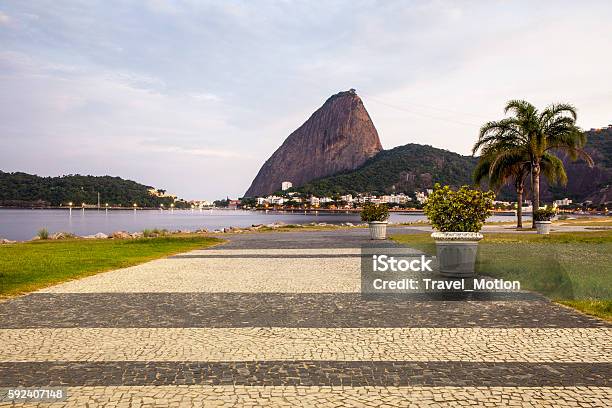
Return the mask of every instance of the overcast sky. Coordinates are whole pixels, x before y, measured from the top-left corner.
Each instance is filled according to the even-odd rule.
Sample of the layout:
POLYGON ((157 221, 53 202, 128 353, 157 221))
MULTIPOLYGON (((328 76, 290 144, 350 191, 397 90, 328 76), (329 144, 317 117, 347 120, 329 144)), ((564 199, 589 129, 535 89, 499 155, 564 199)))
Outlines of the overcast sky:
POLYGON ((269 155, 333 93, 356 87, 378 130, 384 148, 415 142, 468 154, 482 122, 502 118, 505 101, 519 97, 540 105, 563 101, 577 105, 580 125, 586 129, 612 124, 612 2, 608 1, 409 1, 162 1, 41 1, 0 1, 0 169, 48 175, 72 174, 115 175, 166 189, 190 200, 241 196, 269 155))

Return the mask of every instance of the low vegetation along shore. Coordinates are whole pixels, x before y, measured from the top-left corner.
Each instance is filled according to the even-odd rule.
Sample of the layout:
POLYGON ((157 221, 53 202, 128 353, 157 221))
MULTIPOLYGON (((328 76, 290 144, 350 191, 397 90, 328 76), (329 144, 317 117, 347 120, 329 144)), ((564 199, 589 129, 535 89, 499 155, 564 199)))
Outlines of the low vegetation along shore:
MULTIPOLYGON (((559 232, 546 235, 507 233, 486 233, 484 239, 479 246, 476 268, 477 274, 508 280, 519 280, 523 289, 539 292, 559 303, 573 307, 586 313, 612 321, 612 268, 610 264, 610 253, 612 253, 612 231, 594 231, 590 232, 559 232)), ((435 242, 428 233, 395 235, 391 238, 399 243, 422 251, 434 256, 436 252, 435 242)))
POLYGON ((221 243, 221 239, 205 236, 176 234, 169 236, 160 236, 152 238, 122 239, 106 239, 86 240, 78 239, 42 240, 0 246, 0 299, 29 292, 62 282, 95 274, 104 271, 131 266, 155 259, 190 250, 208 247, 221 243))

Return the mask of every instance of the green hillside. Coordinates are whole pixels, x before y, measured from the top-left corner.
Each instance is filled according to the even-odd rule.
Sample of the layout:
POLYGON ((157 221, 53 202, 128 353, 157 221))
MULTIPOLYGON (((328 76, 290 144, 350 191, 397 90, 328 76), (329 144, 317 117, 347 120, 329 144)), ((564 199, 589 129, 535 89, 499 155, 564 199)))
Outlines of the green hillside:
POLYGON ((135 203, 142 207, 159 207, 160 204, 169 205, 174 201, 170 198, 152 196, 148 191, 151 187, 117 177, 105 176, 93 176, 69 175, 58 177, 42 177, 21 172, 9 173, 0 171, 0 206, 56 206, 72 202, 79 206, 83 203, 90 204, 96 204, 98 191, 102 204, 130 206, 135 203))
POLYGON ((364 165, 357 170, 313 181, 297 190, 319 196, 349 193, 353 194, 367 192, 375 194, 388 193, 412 193, 416 190, 430 188, 437 182, 454 186, 472 183, 472 171, 478 159, 468 156, 464 156, 445 150, 432 147, 427 145, 408 144, 388 150, 383 151, 367 161, 364 165))
MULTIPOLYGON (((389 150, 382 151, 356 170, 312 181, 297 189, 302 192, 319 196, 330 196, 335 194, 358 193, 384 194, 393 192, 411 194, 415 191, 431 188, 436 182, 456 187, 465 184, 472 184, 472 173, 478 159, 425 145, 408 144, 389 150)), ((612 126, 596 131, 586 131, 587 141, 586 149, 593 158, 595 165, 590 169, 583 160, 572 162, 562 155, 568 176, 568 186, 549 186, 545 178, 542 178, 541 197, 548 202, 567 197, 579 202, 588 199, 596 203, 609 201, 605 192, 612 182, 612 126)), ((504 187, 498 194, 498 199, 511 200, 515 199, 515 193, 510 187, 504 187)))
POLYGON ((586 132, 587 138, 587 149, 592 153, 596 152, 597 157, 596 163, 607 168, 612 168, 612 125, 606 128, 595 130, 590 130, 586 132))

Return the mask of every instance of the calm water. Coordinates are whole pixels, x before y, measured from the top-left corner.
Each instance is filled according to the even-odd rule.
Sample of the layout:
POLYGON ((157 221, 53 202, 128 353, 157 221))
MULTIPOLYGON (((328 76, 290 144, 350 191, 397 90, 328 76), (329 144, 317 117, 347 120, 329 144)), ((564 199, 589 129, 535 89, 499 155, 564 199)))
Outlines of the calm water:
MULTIPOLYGON (((330 214, 326 213, 313 214, 251 211, 233 210, 176 210, 172 211, 142 210, 111 210, 107 213, 103 210, 89 210, 73 209, 71 217, 68 210, 58 210, 0 209, 0 238, 15 240, 28 240, 35 236, 38 230, 44 227, 51 233, 58 232, 70 232, 81 236, 102 232, 107 234, 121 230, 132 232, 155 228, 174 230, 193 230, 204 228, 211 230, 230 226, 247 227, 253 224, 268 224, 276 222, 299 224, 314 222, 322 222, 337 224, 345 222, 360 223, 359 213, 330 214)), ((426 219, 423 214, 411 214, 391 213, 390 222, 407 222, 426 219)), ((492 220, 508 221, 515 218, 509 216, 493 216, 492 220)))

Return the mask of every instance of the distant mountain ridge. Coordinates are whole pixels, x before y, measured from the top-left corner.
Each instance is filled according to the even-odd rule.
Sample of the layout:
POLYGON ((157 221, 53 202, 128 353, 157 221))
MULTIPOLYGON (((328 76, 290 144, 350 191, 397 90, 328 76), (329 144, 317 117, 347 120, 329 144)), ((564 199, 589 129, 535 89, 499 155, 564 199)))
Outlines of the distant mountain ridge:
MULTIPOLYGON (((473 184, 472 174, 479 158, 459 154, 427 145, 408 144, 388 150, 384 150, 368 160, 358 169, 315 180, 297 188, 299 191, 319 196, 330 196, 336 194, 347 194, 370 193, 375 194, 410 193, 432 187, 437 182, 457 187, 464 184, 469 185, 473 184)), ((586 131, 587 138, 586 150, 593 157, 595 164, 590 169, 583 160, 572 162, 562 156, 568 176, 568 186, 550 186, 542 176, 541 198, 546 202, 567 197, 577 202, 591 201, 597 205, 612 201, 612 126, 599 130, 586 131)), ((505 187, 498 193, 498 198, 504 200, 515 200, 515 194, 510 187, 505 187)))
POLYGON ((350 193, 355 194, 368 192, 374 194, 407 193, 411 194, 415 191, 433 187, 437 183, 459 186, 465 184, 472 184, 472 173, 478 159, 471 156, 463 156, 459 154, 427 145, 413 144, 408 144, 388 150, 384 150, 368 160, 364 165, 355 170, 316 180, 299 187, 298 190, 308 193, 321 196, 350 193))
MULTIPOLYGON (((473 183, 472 174, 478 159, 426 145, 409 144, 388 150, 383 150, 375 127, 360 97, 353 89, 331 96, 305 123, 287 137, 283 143, 262 166, 244 197, 265 196, 281 190, 281 182, 290 181, 295 189, 318 196, 351 193, 389 194, 394 192, 412 194, 416 191, 432 188, 435 183, 447 184, 455 187, 473 183)), ((586 148, 595 161, 594 167, 589 168, 584 161, 572 162, 560 155, 565 164, 569 180, 567 186, 549 186, 542 176, 541 197, 545 202, 567 197, 578 202, 589 200, 599 204, 610 201, 612 193, 612 127, 586 131, 588 141, 586 148)), ((505 187, 498 193, 498 199, 514 200, 514 193, 511 188, 505 187)))
POLYGON ((247 197, 267 195, 281 189, 281 182, 288 181, 298 187, 312 180, 355 169, 364 164, 366 160, 382 150, 378 134, 367 111, 358 95, 353 89, 330 96, 323 105, 312 114, 308 120, 286 138, 283 143, 262 166, 245 195, 247 197))
POLYGON ((602 129, 586 131, 587 141, 585 149, 594 160, 594 166, 590 169, 583 160, 573 162, 562 156, 568 176, 568 183, 566 187, 560 186, 549 186, 544 179, 542 197, 547 200, 557 199, 567 197, 576 201, 591 201, 596 204, 602 204, 612 201, 612 126, 602 129))
POLYGON ((65 205, 69 202, 73 202, 77 207, 83 203, 90 204, 97 204, 98 192, 102 204, 131 206, 135 203, 141 207, 158 207, 162 204, 167 205, 172 203, 173 199, 169 197, 157 197, 148 191, 154 187, 144 185, 133 181, 111 176, 69 175, 54 177, 42 177, 21 172, 11 173, 0 171, 0 206, 24 207, 31 206, 54 206, 65 205))

